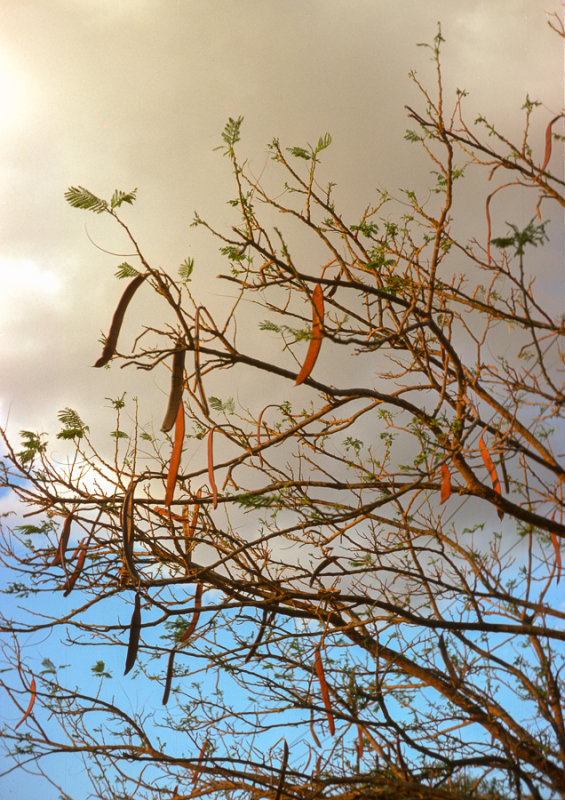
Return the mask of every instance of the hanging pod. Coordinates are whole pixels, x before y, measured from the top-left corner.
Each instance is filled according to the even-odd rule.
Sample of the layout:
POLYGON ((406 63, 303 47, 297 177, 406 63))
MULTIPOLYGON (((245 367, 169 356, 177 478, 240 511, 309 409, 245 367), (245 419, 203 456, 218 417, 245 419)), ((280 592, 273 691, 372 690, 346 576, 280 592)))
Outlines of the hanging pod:
POLYGON ((124 675, 125 677, 135 664, 139 643, 141 624, 140 593, 136 592, 135 599, 134 608, 131 619, 129 640, 124 675))
POLYGON ((283 739, 283 755, 278 784, 276 793, 275 800, 280 800, 282 793, 288 760, 289 754, 289 750, 288 745, 286 739, 283 739))
POLYGON ((451 483, 450 472, 446 464, 442 464, 441 466, 442 484, 441 482, 440 503, 442 504, 447 500, 451 494, 451 483))
MULTIPOLYGON (((480 452, 484 463, 490 475, 494 491, 500 495, 501 495, 501 488, 497 473, 489 451, 485 444, 482 433, 478 444, 479 446, 480 452)), ((504 516, 504 512, 497 508, 497 513, 500 519, 502 520, 504 516)))
POLYGON ((110 360, 115 353, 119 334, 126 310, 134 294, 145 279, 146 275, 138 275, 128 284, 120 299, 113 316, 109 333, 104 346, 102 354, 93 366, 97 367, 102 367, 110 360))
POLYGON ((176 650, 173 648, 170 653, 168 661, 164 693, 162 700, 162 704, 165 705, 167 704, 169 697, 171 688, 173 671, 174 663, 174 658, 176 650))
POLYGON ((27 710, 26 711, 23 716, 15 726, 14 731, 27 719, 31 712, 33 708, 35 702, 36 696, 36 683, 33 675, 30 686, 30 694, 31 694, 27 710))
POLYGON ((183 644, 187 642, 193 634, 196 628, 200 614, 201 606, 201 601, 203 590, 203 585, 199 583, 196 589, 194 601, 195 608, 193 614, 192 619, 188 626, 179 639, 177 645, 183 644))
POLYGON ((320 686, 322 697, 326 711, 330 734, 335 735, 335 725, 329 694, 327 683, 325 677, 324 669, 321 656, 320 649, 316 647, 315 654, 315 666, 318 679, 320 686))
POLYGON ((51 567, 57 565, 60 563, 64 565, 64 558, 69 539, 74 514, 71 512, 65 517, 57 551, 51 563, 51 567))
POLYGON ((305 360, 295 382, 295 386, 303 383, 309 376, 316 362, 321 346, 323 335, 323 324, 324 314, 323 291, 320 284, 317 283, 312 293, 312 330, 311 337, 305 360))
POLYGON ((124 496, 121 513, 122 537, 123 551, 124 561, 128 571, 131 580, 136 583, 140 580, 133 561, 134 527, 134 496, 135 484, 133 480, 124 496))
POLYGON ((174 443, 167 478, 165 500, 165 505, 169 506, 173 499, 174 490, 177 478, 181 455, 185 431, 184 408, 182 401, 179 403, 175 426, 174 443))
POLYGON ((208 436, 207 450, 208 460, 208 475, 213 498, 213 508, 217 508, 218 496, 214 475, 213 454, 213 434, 216 426, 210 429, 208 436))
POLYGON ((86 554, 86 548, 83 544, 84 539, 80 541, 79 546, 75 552, 76 554, 78 551, 78 556, 76 566, 74 572, 68 577, 63 586, 63 596, 66 597, 70 594, 81 572, 85 562, 86 554))
POLYGON ((185 350, 179 346, 174 352, 173 359, 171 381, 171 386, 167 410, 161 428, 161 432, 168 432, 173 426, 177 418, 178 412, 182 397, 184 377, 185 350))

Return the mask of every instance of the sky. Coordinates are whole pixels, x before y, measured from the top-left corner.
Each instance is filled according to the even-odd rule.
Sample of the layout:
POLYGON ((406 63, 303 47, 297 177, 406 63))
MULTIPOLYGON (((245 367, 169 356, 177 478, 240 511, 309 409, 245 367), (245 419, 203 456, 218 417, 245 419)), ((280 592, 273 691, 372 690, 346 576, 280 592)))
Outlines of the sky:
MULTIPOLYGON (((138 187, 138 202, 126 214, 150 263, 174 270, 188 255, 196 261, 195 287, 207 304, 221 303, 226 289, 215 277, 225 266, 214 241, 203 231, 189 228, 195 211, 220 227, 230 221, 226 203, 233 193, 228 162, 215 150, 228 117, 245 117, 240 148, 258 174, 268 163, 266 146, 276 135, 284 146, 305 145, 329 130, 334 140, 323 161, 329 179, 337 181, 336 200, 354 219, 375 196, 376 187, 409 187, 424 181, 429 167, 414 147, 402 139, 408 124, 404 104, 421 104, 407 73, 414 68, 425 84, 434 82, 428 52, 416 45, 433 40, 440 20, 445 43, 442 58, 447 91, 468 90, 467 118, 472 120, 480 110, 511 138, 519 138, 525 94, 542 101, 531 139, 542 154, 545 125, 563 106, 563 43, 547 26, 548 13, 563 11, 559 0, 274 0, 0 0, 0 423, 14 439, 20 430, 58 431, 57 410, 74 407, 93 430, 106 413, 107 399, 126 391, 144 397, 143 417, 161 419, 169 384, 129 371, 91 369, 123 286, 112 276, 123 258, 107 255, 92 245, 122 252, 125 243, 106 219, 74 210, 63 201, 66 188, 81 184, 101 196, 138 187)), ((151 313, 146 299, 137 297, 124 333, 131 343, 137 325, 151 313)))

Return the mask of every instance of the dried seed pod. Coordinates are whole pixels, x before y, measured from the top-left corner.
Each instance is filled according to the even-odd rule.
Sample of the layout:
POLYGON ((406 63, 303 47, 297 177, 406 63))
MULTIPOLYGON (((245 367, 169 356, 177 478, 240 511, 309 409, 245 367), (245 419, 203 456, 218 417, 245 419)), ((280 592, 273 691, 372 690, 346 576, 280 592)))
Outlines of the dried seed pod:
POLYGON ((207 748, 208 741, 209 740, 205 739, 201 747, 198 758, 197 764, 193 771, 193 777, 192 781, 193 787, 196 785, 197 779, 201 769, 204 756, 207 748))
POLYGON ((131 619, 129 640, 124 675, 127 675, 134 665, 136 659, 139 643, 141 624, 140 593, 136 592, 135 599, 134 608, 131 619))
POLYGON ((175 423, 182 398, 184 379, 185 350, 178 346, 174 353, 173 358, 171 381, 171 386, 167 411, 161 427, 161 432, 168 432, 175 423))
POLYGON ((135 484, 133 481, 124 496, 121 515, 123 550, 124 560, 131 580, 135 583, 139 582, 139 577, 133 561, 133 548, 135 528, 134 525, 134 496, 135 484))
POLYGON ((280 800, 282 793, 288 760, 289 754, 289 750, 288 745, 286 739, 283 739, 283 755, 280 774, 275 797, 275 800, 280 800))
POLYGON ((165 686, 162 702, 163 706, 167 704, 169 698, 171 687, 173 671, 174 663, 175 649, 173 648, 170 653, 168 661, 166 677, 165 686))
POLYGON ((559 583, 561 575, 562 565, 561 553, 559 540, 556 534, 552 533, 551 537, 554 548, 557 568, 557 583, 559 583))
POLYGON ((541 169, 543 172, 546 168, 551 156, 552 148, 552 128, 555 122, 561 118, 564 114, 560 114, 551 120, 546 129, 545 142, 545 152, 544 161, 541 167, 541 169))
MULTIPOLYGON (((278 407, 278 404, 269 404, 263 408, 260 413, 257 422, 257 432, 256 436, 257 440, 257 445, 260 446, 261 442, 261 425, 264 412, 269 408, 274 407, 278 407)), ((264 462, 261 451, 258 452, 260 466, 262 467, 264 462)))
POLYGON ((248 663, 255 653, 262 640, 268 624, 268 618, 272 619, 274 615, 272 611, 269 615, 269 611, 266 607, 263 611, 261 622, 257 635, 245 658, 244 663, 248 663))
POLYGON ((200 614, 202 593, 203 591, 203 586, 200 582, 197 586, 194 601, 195 609, 190 623, 179 639, 177 644, 183 644, 187 642, 193 634, 196 628, 200 614))
POLYGON ((305 360, 301 369, 296 379, 295 386, 303 383, 309 376, 317 359, 321 346, 323 335, 323 323, 324 315, 323 292, 321 285, 317 284, 312 293, 312 310, 313 314, 312 329, 312 335, 305 360))
POLYGON ((329 729, 331 735, 335 735, 335 726, 331 703, 323 666, 320 650, 318 647, 315 652, 315 666, 325 708, 328 721, 329 729))
POLYGON ((65 517, 57 551, 51 563, 51 567, 60 563, 64 565, 64 556, 68 543, 71 529, 71 525, 74 517, 73 511, 65 517))
POLYGON ((18 723, 14 726, 14 731, 27 719, 31 712, 33 708, 35 702, 36 696, 36 683, 33 675, 30 686, 30 692, 31 694, 29 704, 27 709, 23 716, 18 723))
MULTIPOLYGON (((488 449, 485 444, 482 433, 478 444, 479 446, 480 452, 484 463, 490 475, 494 491, 500 495, 501 495, 501 489, 496 470, 488 449)), ((501 521, 505 513, 499 509, 496 510, 501 521)))
POLYGON ((115 311, 111 324, 109 333, 101 356, 94 365, 96 367, 102 367, 111 359, 115 352, 119 334, 127 307, 133 296, 136 291, 145 279, 146 275, 138 275, 128 284, 120 299, 115 311))
POLYGON ((177 515, 172 512, 168 509, 157 507, 151 507, 153 512, 172 520, 174 520, 185 524, 186 520, 184 516, 177 515))
POLYGON ((78 556, 75 569, 71 576, 68 577, 63 586, 63 596, 66 597, 70 594, 81 572, 85 562, 86 554, 86 548, 83 544, 83 540, 81 540, 78 550, 78 556))
POLYGON ((201 407, 203 412, 207 417, 209 414, 209 410, 207 401, 202 382, 200 367, 200 313, 203 309, 200 305, 196 311, 195 318, 194 341, 194 374, 195 376, 194 389, 198 388, 201 401, 201 407))
POLYGON ((208 473, 210 485, 213 496, 213 509, 217 507, 218 498, 217 493, 217 488, 214 476, 213 453, 213 435, 215 428, 214 427, 209 430, 207 452, 208 456, 208 473))
POLYGON ((361 759, 363 755, 364 749, 364 740, 363 729, 361 725, 357 724, 358 738, 358 747, 357 745, 358 758, 361 759))
POLYGON ((182 400, 178 407, 177 418, 176 416, 174 443, 169 468, 166 485, 165 504, 167 506, 171 505, 178 473, 185 431, 184 408, 182 400))
POLYGON ((442 464, 441 467, 442 480, 440 498, 440 504, 444 503, 449 497, 451 494, 452 489, 451 484, 450 472, 446 464, 442 464))

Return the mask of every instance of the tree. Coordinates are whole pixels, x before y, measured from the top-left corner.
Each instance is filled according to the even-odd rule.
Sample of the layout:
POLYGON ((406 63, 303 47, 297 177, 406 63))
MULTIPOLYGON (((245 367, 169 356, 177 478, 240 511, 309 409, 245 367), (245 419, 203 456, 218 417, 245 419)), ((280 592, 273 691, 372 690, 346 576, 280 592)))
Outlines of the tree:
POLYGON ((187 259, 176 276, 148 263, 122 212, 137 193, 116 191, 108 202, 80 186, 65 195, 72 206, 105 215, 122 228, 138 258, 120 265, 117 276, 128 280, 96 367, 115 361, 170 378, 170 395, 160 435, 153 433, 123 396, 116 400, 115 448, 108 458, 77 411, 67 408, 58 415, 71 453, 65 465, 53 459, 43 435, 25 430, 19 450, 5 435, 4 481, 38 519, 4 532, 2 559, 16 578, 7 590, 26 599, 29 615, 3 621, 6 660, 17 672, 3 673, 3 686, 21 719, 3 729, 3 739, 19 764, 39 767, 50 754, 83 754, 97 798, 317 798, 565 797, 564 632, 560 594, 564 470, 559 460, 565 397, 562 379, 564 320, 552 312, 547 290, 535 281, 539 250, 548 240, 549 221, 541 216, 551 200, 565 206, 564 182, 548 170, 560 116, 546 122, 545 153, 528 143, 536 102, 526 99, 524 137, 516 146, 482 116, 472 128, 463 120, 464 91, 449 108, 441 86, 440 30, 429 50, 438 73, 435 94, 418 82, 425 110, 407 109, 413 128, 406 135, 432 162, 433 185, 425 202, 411 189, 398 201, 383 191, 353 225, 343 219, 318 177, 329 134, 313 145, 285 148, 275 139, 269 149, 281 183, 268 191, 238 156, 242 119, 229 119, 221 147, 233 170, 237 224, 221 232, 197 215, 194 222, 216 236, 229 267, 220 277, 236 290, 227 314, 203 304, 191 291, 192 260, 187 259), (75 653, 95 642, 103 653, 117 647, 146 696, 141 711, 116 692, 104 659, 91 668, 102 682, 96 692, 73 686, 50 659, 33 669, 30 635, 63 630, 75 653), (161 326, 142 329, 130 353, 120 352, 120 326, 136 292, 151 292, 168 311, 161 326), (472 170, 484 179, 486 236, 460 241, 453 211, 466 196, 465 178, 472 170), (511 185, 531 204, 528 223, 490 221, 511 185), (47 616, 33 616, 48 596, 55 610, 47 616), (262 311, 256 320, 246 301, 262 311))

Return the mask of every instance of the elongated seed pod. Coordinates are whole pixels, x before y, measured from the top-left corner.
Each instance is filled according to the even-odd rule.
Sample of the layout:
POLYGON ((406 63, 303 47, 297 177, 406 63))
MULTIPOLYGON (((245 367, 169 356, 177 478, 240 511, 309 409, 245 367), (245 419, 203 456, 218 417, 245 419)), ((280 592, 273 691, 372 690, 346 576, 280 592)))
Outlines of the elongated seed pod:
POLYGON ((303 383, 309 376, 317 359, 321 346, 323 335, 323 323, 324 315, 323 292, 321 285, 317 284, 312 293, 312 310, 313 314, 312 329, 312 335, 305 360, 301 369, 296 379, 295 386, 303 383))
MULTIPOLYGON (((244 663, 247 663, 251 660, 263 638, 268 623, 269 613, 267 607, 263 611, 262 617, 259 629, 256 637, 245 658, 244 663)), ((271 619, 272 617, 272 611, 271 613, 271 619)))
POLYGON ((327 566, 331 563, 336 561, 335 556, 328 556, 321 561, 316 567, 313 572, 310 579, 309 584, 310 588, 313 585, 314 581, 323 570, 327 566))
MULTIPOLYGON (((479 448, 484 463, 490 475, 494 491, 500 495, 501 495, 501 489, 500 484, 496 470, 488 449, 486 446, 482 434, 479 441, 479 448)), ((497 509, 497 513, 500 519, 503 520, 504 513, 499 509, 497 509)))
POLYGON ((203 759, 207 748, 208 741, 209 740, 205 739, 201 747, 198 758, 197 764, 193 771, 192 785, 195 786, 200 772, 201 771, 203 759))
POLYGON ((555 122, 563 116, 563 114, 560 114, 551 120, 546 129, 545 142, 545 152, 544 161, 541 167, 541 169, 543 172, 546 168, 551 156, 552 148, 552 128, 555 122))
POLYGON ((335 735, 335 725, 329 694, 320 651, 318 647, 315 652, 315 666, 317 675, 319 682, 328 721, 329 730, 331 735, 335 735))
POLYGON ((440 498, 440 504, 444 503, 451 495, 451 483, 450 472, 446 464, 442 464, 441 467, 442 480, 440 498))
POLYGON ((561 575, 562 565, 561 553, 559 540, 555 533, 551 533, 552 542, 554 547, 556 563, 557 567, 557 583, 559 583, 561 575))
POLYGON ((70 512, 65 518, 57 550, 55 555, 51 563, 51 567, 60 563, 63 564, 66 549, 68 544, 71 528, 71 526, 74 516, 73 512, 70 512))
POLYGON ((184 407, 182 401, 179 403, 175 426, 175 432, 173 449, 170 462, 166 486, 165 505, 169 506, 173 499, 174 490, 178 474, 185 430, 184 407))
POLYGON ((280 800, 282 793, 286 771, 287 766, 288 762, 289 750, 288 745, 286 739, 283 739, 283 755, 280 774, 275 797, 275 800, 280 800))
POLYGON ((313 711, 311 712, 310 725, 310 729, 312 736, 313 739, 317 747, 320 748, 321 744, 318 737, 315 731, 313 719, 313 711))
POLYGON ((196 628, 200 614, 202 593, 203 591, 203 586, 200 582, 197 586, 194 601, 195 608, 193 614, 192 619, 190 623, 179 639, 178 644, 183 644, 187 642, 193 634, 196 628))
POLYGON ((214 476, 213 453, 213 435, 215 428, 215 426, 209 430, 207 452, 208 456, 208 475, 213 497, 213 508, 216 509, 218 500, 217 489, 214 476))
POLYGON ((82 540, 79 547, 79 551, 75 569, 71 576, 68 577, 63 587, 63 596, 66 597, 70 594, 81 572, 85 562, 86 554, 86 547, 81 543, 85 540, 82 540))
POLYGON ((167 410, 161 428, 161 432, 168 432, 175 423, 182 397, 184 376, 185 350, 179 347, 174 352, 173 359, 171 381, 171 386, 167 410))
MULTIPOLYGON (((256 435, 257 441, 257 445, 260 446, 261 442, 261 425, 264 412, 269 408, 274 407, 278 407, 277 404, 269 404, 262 409, 258 417, 257 424, 257 431, 256 435)), ((262 467, 264 462, 261 451, 258 452, 260 466, 262 467)))
POLYGON ((357 724, 358 740, 357 750, 358 754, 358 758, 361 759, 363 755, 364 749, 364 742, 363 729, 361 725, 357 724))
POLYGON ((102 367, 111 359, 115 352, 119 334, 126 310, 128 305, 136 291, 145 279, 146 275, 138 275, 127 286, 120 299, 115 311, 111 324, 109 333, 101 356, 94 365, 96 367, 102 367))
POLYGON ((173 648, 170 653, 168 661, 166 677, 165 686, 162 702, 163 706, 167 704, 169 697, 171 688, 173 671, 174 663, 175 649, 173 648))
POLYGON ((194 341, 194 374, 195 376, 194 389, 198 388, 201 401, 201 407, 203 412, 207 417, 209 414, 209 409, 202 381, 200 367, 200 313, 203 307, 199 306, 196 311, 195 318, 194 341))
POLYGON ((175 514, 168 509, 164 508, 156 507, 152 507, 152 511, 156 513, 169 519, 174 520, 178 522, 185 523, 187 519, 183 516, 175 514))
POLYGON ((134 534, 135 530, 134 523, 134 494, 135 484, 133 481, 125 494, 122 507, 121 516, 123 547, 124 560, 131 580, 135 583, 139 581, 139 577, 133 561, 133 554, 134 534))
POLYGON ((141 623, 140 595, 138 591, 135 596, 134 608, 131 619, 128 648, 125 667, 124 675, 125 677, 135 664, 139 643, 141 623))
POLYGON ((33 675, 30 686, 30 691, 31 695, 27 710, 26 711, 23 716, 15 726, 14 731, 27 719, 31 712, 33 708, 35 702, 36 696, 36 683, 33 675))

